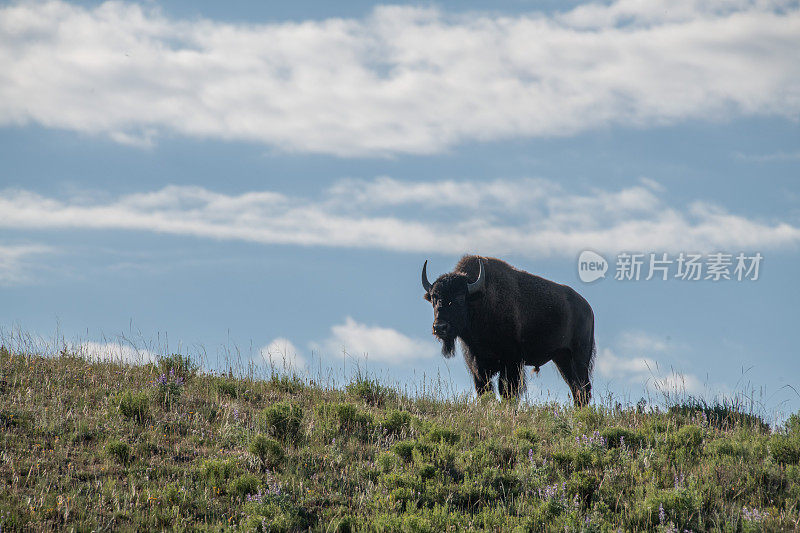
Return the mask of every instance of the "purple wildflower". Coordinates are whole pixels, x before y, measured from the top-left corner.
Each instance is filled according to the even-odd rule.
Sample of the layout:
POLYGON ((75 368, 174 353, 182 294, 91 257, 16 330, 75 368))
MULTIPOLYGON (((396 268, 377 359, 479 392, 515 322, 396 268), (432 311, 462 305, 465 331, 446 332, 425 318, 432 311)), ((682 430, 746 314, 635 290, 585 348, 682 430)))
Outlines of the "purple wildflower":
POLYGON ((253 502, 262 503, 263 501, 263 495, 260 488, 259 488, 258 493, 254 494, 247 494, 246 499, 247 502, 253 502))
POLYGON ((589 447, 594 446, 605 448, 607 444, 606 440, 598 431, 594 431, 592 435, 587 436, 586 433, 576 437, 576 442, 580 445, 589 447))
POLYGON ((749 522, 758 523, 762 521, 765 517, 765 513, 760 512, 759 510, 755 508, 750 509, 745 506, 742 509, 742 516, 744 520, 749 522))
POLYGON ((264 492, 259 488, 258 492, 254 494, 248 494, 245 501, 250 502, 262 503, 267 500, 268 500, 270 496, 279 496, 281 493, 281 489, 280 485, 276 483, 277 484, 268 484, 266 490, 264 492))
POLYGON ((558 483, 553 485, 548 485, 543 488, 538 489, 538 494, 541 499, 549 500, 553 498, 556 494, 558 490, 558 483))

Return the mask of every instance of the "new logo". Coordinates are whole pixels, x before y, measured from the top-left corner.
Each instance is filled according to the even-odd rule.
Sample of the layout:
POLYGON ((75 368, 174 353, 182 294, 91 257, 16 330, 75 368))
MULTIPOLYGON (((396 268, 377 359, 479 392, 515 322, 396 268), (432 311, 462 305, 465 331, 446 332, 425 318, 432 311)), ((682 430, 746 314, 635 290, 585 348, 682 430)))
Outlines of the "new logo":
POLYGON ((608 263, 602 256, 592 251, 587 250, 580 253, 578 260, 578 274, 581 281, 588 283, 604 277, 608 269, 608 263))

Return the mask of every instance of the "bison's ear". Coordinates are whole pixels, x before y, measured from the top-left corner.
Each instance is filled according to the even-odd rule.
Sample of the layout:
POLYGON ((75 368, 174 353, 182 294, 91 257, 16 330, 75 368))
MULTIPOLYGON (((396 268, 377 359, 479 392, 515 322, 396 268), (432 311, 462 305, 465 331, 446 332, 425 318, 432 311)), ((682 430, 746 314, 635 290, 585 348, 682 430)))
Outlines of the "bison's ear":
POLYGON ((425 293, 424 298, 426 300, 429 302, 431 302, 431 297, 429 293, 425 293))

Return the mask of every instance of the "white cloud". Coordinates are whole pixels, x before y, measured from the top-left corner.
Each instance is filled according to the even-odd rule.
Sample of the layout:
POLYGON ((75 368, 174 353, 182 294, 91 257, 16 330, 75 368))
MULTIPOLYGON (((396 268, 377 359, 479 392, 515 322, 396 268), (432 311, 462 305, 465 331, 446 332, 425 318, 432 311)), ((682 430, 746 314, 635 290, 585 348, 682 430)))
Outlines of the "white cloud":
POLYGON ((677 372, 673 372, 665 376, 655 378, 652 382, 652 388, 659 392, 671 395, 683 395, 688 394, 693 395, 697 395, 705 391, 707 387, 703 384, 699 378, 692 374, 677 372))
POLYGON ((728 119, 751 114, 797 118, 800 111, 800 63, 796 59, 800 30, 800 12, 795 2, 662 0, 654 2, 622 0, 609 4, 593 3, 552 15, 533 13, 511 16, 470 13, 454 15, 436 9, 383 5, 364 18, 258 24, 232 24, 203 19, 175 20, 140 4, 113 1, 89 8, 58 1, 19 3, 0 7, 0 124, 37 124, 109 137, 123 144, 151 146, 161 134, 252 141, 288 150, 353 155, 439 152, 459 142, 570 134, 607 125, 645 127, 691 119, 728 119))
POLYGON ((307 362, 293 343, 288 339, 280 337, 270 342, 267 346, 261 348, 260 353, 261 358, 272 366, 277 367, 281 367, 286 370, 303 371, 308 367, 307 362))
POLYGON ((581 194, 565 191, 555 182, 543 180, 498 180, 485 184, 449 181, 405 183, 385 177, 370 181, 344 180, 316 198, 289 196, 271 191, 258 191, 235 195, 220 194, 201 187, 170 186, 148 193, 124 195, 112 200, 83 196, 59 200, 23 190, 0 190, 0 229, 123 229, 224 240, 236 240, 267 244, 285 244, 458 254, 473 251, 494 255, 517 254, 532 257, 555 255, 573 257, 586 248, 602 252, 635 251, 746 251, 796 247, 800 240, 800 228, 785 222, 750 218, 728 212, 721 207, 698 201, 686 208, 670 206, 662 197, 665 191, 657 184, 648 181, 616 191, 593 189, 581 194), (409 193, 396 193, 406 187, 409 193))
POLYGON ((602 377, 609 380, 617 380, 630 384, 639 384, 648 389, 666 394, 688 394, 699 395, 708 389, 695 374, 678 371, 673 368, 666 372, 667 365, 674 357, 676 350, 685 350, 685 348, 643 331, 626 331, 621 333, 613 347, 601 349, 597 355, 595 367, 602 377))
POLYGON ((652 335, 642 331, 625 331, 620 334, 616 344, 624 353, 634 353, 649 354, 666 353, 670 348, 670 343, 666 339, 652 335))
POLYGON ((149 350, 136 348, 136 347, 128 344, 118 343, 102 343, 90 341, 85 341, 69 346, 69 350, 90 360, 104 361, 103 360, 129 364, 139 364, 152 363, 158 361, 158 356, 149 350))
POLYGON ((380 176, 373 180, 353 179, 341 180, 328 190, 332 203, 344 206, 356 206, 360 208, 381 208, 404 205, 414 205, 423 206, 427 209, 443 207, 498 209, 517 209, 530 206, 534 202, 541 202, 550 194, 558 193, 558 186, 543 179, 497 180, 486 182, 467 182, 452 180, 418 182, 398 180, 387 176, 380 176))
POLYGON ((34 256, 53 253, 54 249, 48 246, 31 244, 23 245, 0 245, 0 286, 15 285, 31 281, 30 270, 30 264, 29 257, 34 256))
POLYGON ((427 341, 409 337, 391 328, 376 326, 370 326, 356 321, 348 316, 343 324, 335 325, 331 328, 331 335, 322 345, 329 355, 333 355, 343 350, 353 356, 362 357, 366 356, 370 361, 394 364, 401 364, 411 360, 425 359, 434 357, 441 351, 434 341, 427 341))
POLYGON ((604 348, 598 353, 595 368, 603 377, 611 379, 622 379, 628 381, 643 381, 657 371, 657 363, 652 358, 642 357, 624 357, 616 355, 610 348, 604 348))

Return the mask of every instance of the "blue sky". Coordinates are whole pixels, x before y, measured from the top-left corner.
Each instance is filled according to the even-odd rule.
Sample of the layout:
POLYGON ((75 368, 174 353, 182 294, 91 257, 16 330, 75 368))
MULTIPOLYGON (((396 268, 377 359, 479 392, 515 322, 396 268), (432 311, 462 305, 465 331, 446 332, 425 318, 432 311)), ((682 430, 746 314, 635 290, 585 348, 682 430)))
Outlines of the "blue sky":
MULTIPOLYGON (((666 387, 705 397, 751 395, 770 417, 800 409, 795 330, 800 232, 800 66, 794 56, 800 42, 798 2, 620 2, 590 4, 516 1, 483 12, 477 3, 452 2, 379 5, 374 3, 20 2, 0 5, 0 324, 7 343, 17 331, 50 341, 57 334, 88 353, 130 356, 130 342, 142 350, 203 352, 212 368, 231 355, 263 365, 262 353, 313 367, 353 368, 357 363, 404 385, 426 376, 443 376, 455 391, 469 390, 462 359, 443 360, 429 330, 433 312, 423 299, 418 274, 425 258, 433 275, 450 270, 463 253, 494 255, 526 270, 574 287, 591 302, 597 318, 598 357, 594 391, 633 401, 666 387), (758 281, 614 280, 614 261, 619 252, 763 254, 758 281), (589 248, 611 262, 607 278, 585 284, 577 278, 577 254, 589 248)), ((567 389, 550 364, 528 382, 531 398, 567 398, 567 389)))

